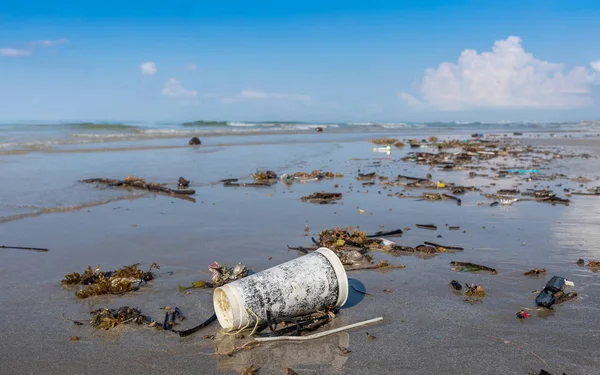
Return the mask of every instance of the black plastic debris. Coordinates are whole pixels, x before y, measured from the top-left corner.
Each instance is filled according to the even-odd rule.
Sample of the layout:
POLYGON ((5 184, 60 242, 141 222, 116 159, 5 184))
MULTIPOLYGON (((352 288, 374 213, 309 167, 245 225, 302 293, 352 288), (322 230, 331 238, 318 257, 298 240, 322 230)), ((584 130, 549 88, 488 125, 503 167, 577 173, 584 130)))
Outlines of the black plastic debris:
POLYGON ((542 307, 551 308, 556 303, 561 303, 567 300, 574 298, 578 294, 576 292, 572 292, 566 293, 563 290, 565 286, 565 279, 557 276, 553 276, 548 282, 542 291, 538 295, 536 298, 536 304, 542 307))

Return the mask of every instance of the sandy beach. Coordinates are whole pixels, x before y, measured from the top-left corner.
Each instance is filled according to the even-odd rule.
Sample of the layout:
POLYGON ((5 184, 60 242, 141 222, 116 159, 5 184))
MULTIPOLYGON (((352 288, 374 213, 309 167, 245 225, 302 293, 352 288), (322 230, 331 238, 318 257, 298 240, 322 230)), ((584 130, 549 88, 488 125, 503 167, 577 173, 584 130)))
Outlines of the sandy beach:
MULTIPOLYGON (((109 373, 236 374, 253 365, 260 368, 260 374, 282 374, 286 366, 301 374, 523 374, 544 369, 552 374, 597 374, 600 367, 600 272, 574 264, 579 259, 600 259, 600 197, 571 195, 569 205, 527 201, 493 207, 483 194, 503 189, 550 189, 564 199, 567 190, 580 191, 598 186, 600 139, 596 136, 550 137, 548 132, 526 133, 520 138, 506 132, 513 148, 533 147, 576 157, 555 158, 540 153, 539 175, 565 174, 554 180, 528 181, 529 174, 493 178, 501 165, 530 167, 532 161, 502 157, 479 163, 475 173, 489 176, 469 177, 469 170, 447 170, 400 160, 410 152, 437 152, 436 148, 391 148, 391 153, 373 152, 369 138, 386 136, 405 139, 403 132, 357 133, 206 137, 198 147, 186 146, 188 138, 163 139, 146 146, 138 142, 69 147, 53 151, 5 154, 0 157, 0 165, 4 173, 0 230, 1 245, 41 247, 51 249, 47 253, 2 249, 0 253, 0 311, 7 320, 0 345, 4 374, 104 374, 109 373), (464 251, 425 256, 374 253, 375 261, 385 260, 406 265, 404 269, 348 271, 349 283, 368 295, 351 290, 350 299, 327 329, 381 316, 384 322, 305 343, 271 343, 230 356, 222 355, 235 345, 234 339, 220 333, 217 321, 188 338, 143 326, 124 325, 105 332, 65 319, 89 320, 92 308, 134 306, 159 321, 164 314, 161 306, 178 306, 187 318, 179 328, 190 328, 213 314, 211 289, 192 289, 189 294, 179 293, 176 286, 211 277, 207 267, 214 261, 232 266, 240 262, 256 273, 301 255, 286 246, 309 246, 322 229, 349 226, 368 232, 409 228, 396 243, 413 247, 426 241, 464 247, 464 251), (73 289, 61 286, 63 275, 99 264, 105 271, 136 262, 146 269, 153 261, 161 265, 157 278, 133 293, 76 300, 73 289), (461 206, 450 200, 434 201, 400 198, 395 193, 419 195, 424 191, 384 186, 380 180, 366 187, 355 176, 371 171, 394 180, 398 174, 423 177, 430 172, 433 181, 480 187, 482 191, 464 193, 461 206), (190 200, 142 191, 98 187, 78 180, 99 177, 121 179, 130 174, 175 187, 178 177, 184 176, 196 192, 190 200), (280 174, 319 169, 345 175, 341 178, 288 185, 279 182, 267 188, 225 187, 217 181, 228 178, 251 180, 250 174, 268 169, 280 174), (541 290, 553 274, 574 281, 577 298, 555 306, 554 310, 537 310, 534 291, 541 290), (447 284, 452 280, 483 285, 488 295, 479 303, 468 303, 447 284), (300 201, 300 197, 319 191, 344 193, 338 204, 318 205, 300 201), (454 272, 450 261, 472 262, 495 268, 498 274, 454 272), (520 321, 514 313, 524 308, 530 309, 531 318, 520 321), (531 268, 547 268, 546 275, 523 276, 531 268), (418 229, 414 224, 436 224, 436 231, 418 229), (571 180, 581 176, 591 179, 586 184, 571 180), (352 349, 350 354, 341 353, 339 346, 352 349), (366 331, 378 339, 368 341, 366 331), (449 230, 447 226, 460 226, 460 230, 449 230), (213 341, 202 336, 218 335, 213 341)), ((453 136, 449 130, 439 138, 471 139, 466 132, 453 136)), ((409 138, 426 138, 429 134, 413 135, 409 138)))

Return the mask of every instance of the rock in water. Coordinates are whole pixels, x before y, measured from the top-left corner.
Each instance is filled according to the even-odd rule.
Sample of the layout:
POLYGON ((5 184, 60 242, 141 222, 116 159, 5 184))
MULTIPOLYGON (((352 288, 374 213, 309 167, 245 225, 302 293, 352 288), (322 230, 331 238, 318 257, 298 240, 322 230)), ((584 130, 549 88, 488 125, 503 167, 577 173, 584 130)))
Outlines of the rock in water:
POLYGON ((180 177, 178 181, 178 186, 181 187, 188 187, 190 181, 186 180, 184 177, 180 177))

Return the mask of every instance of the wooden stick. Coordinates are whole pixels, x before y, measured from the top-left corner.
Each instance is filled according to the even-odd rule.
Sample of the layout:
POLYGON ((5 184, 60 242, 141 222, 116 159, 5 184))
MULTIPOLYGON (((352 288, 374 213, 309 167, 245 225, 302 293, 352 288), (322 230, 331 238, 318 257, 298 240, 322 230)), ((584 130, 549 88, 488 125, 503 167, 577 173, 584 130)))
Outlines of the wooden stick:
POLYGON ((43 248, 25 247, 13 246, 9 246, 1 245, 0 248, 5 249, 12 249, 27 250, 41 252, 48 252, 49 250, 50 249, 43 248))
POLYGON ((424 244, 429 246, 436 247, 440 247, 445 248, 449 250, 455 250, 464 251, 464 248, 455 246, 447 246, 441 245, 431 242, 425 241, 424 244))

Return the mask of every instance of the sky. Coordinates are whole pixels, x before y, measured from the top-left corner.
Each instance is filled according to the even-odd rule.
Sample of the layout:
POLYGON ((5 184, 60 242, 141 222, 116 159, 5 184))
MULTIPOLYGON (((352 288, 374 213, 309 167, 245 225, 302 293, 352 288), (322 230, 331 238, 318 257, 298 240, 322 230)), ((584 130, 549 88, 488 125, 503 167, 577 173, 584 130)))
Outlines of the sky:
POLYGON ((0 4, 0 120, 163 121, 216 120, 244 121, 387 121, 561 121, 600 120, 600 1, 574 0, 485 1, 481 0, 339 1, 177 1, 55 1, 3 0, 0 4))

